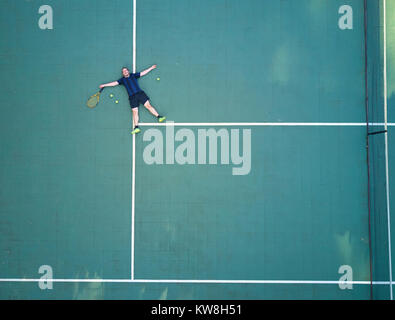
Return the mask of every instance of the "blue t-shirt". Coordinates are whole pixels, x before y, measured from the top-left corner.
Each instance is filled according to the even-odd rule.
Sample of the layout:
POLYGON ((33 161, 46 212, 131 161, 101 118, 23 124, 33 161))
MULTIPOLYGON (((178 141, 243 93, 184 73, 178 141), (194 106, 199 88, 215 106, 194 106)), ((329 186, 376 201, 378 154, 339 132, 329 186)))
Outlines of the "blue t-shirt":
POLYGON ((137 82, 137 79, 140 78, 140 72, 131 74, 130 75, 128 78, 123 77, 118 80, 118 82, 120 85, 124 85, 127 90, 129 96, 131 96, 141 91, 142 91, 137 82))

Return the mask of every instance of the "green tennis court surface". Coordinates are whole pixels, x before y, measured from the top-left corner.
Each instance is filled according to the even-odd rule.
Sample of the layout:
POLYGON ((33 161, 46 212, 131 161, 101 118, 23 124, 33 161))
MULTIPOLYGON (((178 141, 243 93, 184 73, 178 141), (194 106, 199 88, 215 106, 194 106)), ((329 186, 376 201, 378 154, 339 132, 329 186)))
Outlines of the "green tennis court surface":
POLYGON ((45 4, 37 0, 0 0, 0 111, 0 299, 391 299, 392 283, 390 207, 394 209, 395 157, 392 152, 395 94, 395 2, 379 0, 360 0, 199 0, 117 0, 46 0, 53 13, 53 29, 40 29, 40 7, 45 4), (152 103, 169 121, 162 125, 140 105, 141 134, 131 137, 132 117, 126 90, 120 86, 103 90, 98 107, 87 109, 86 102, 100 84, 120 79, 123 65, 140 72, 155 63, 159 67, 138 81, 152 103), (367 130, 372 133, 385 130, 385 100, 387 104, 388 151, 386 155, 385 133, 370 135, 367 149, 367 130), (50 266, 54 281, 42 281, 41 266, 50 266), (219 134, 202 148, 201 133, 219 134), (348 288, 344 288, 344 270, 353 270, 348 274, 348 288), (384 36, 384 11, 387 19, 386 42, 384 36), (159 148, 151 150, 155 135, 159 148), (187 139, 189 148, 181 149, 187 139), (218 148, 210 148, 215 139, 218 148), (147 158, 158 161, 151 165, 147 158))

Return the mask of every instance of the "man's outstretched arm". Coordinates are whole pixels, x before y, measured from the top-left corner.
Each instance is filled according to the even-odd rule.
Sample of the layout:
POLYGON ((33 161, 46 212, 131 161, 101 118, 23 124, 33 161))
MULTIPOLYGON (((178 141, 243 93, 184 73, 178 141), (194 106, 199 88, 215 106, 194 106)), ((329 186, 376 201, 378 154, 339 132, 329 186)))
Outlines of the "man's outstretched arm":
POLYGON ((119 85, 118 81, 113 81, 115 82, 105 83, 107 84, 102 84, 98 87, 101 89, 105 87, 113 87, 119 85))
POLYGON ((149 68, 141 72, 140 73, 140 77, 145 75, 157 67, 158 66, 154 65, 149 68))

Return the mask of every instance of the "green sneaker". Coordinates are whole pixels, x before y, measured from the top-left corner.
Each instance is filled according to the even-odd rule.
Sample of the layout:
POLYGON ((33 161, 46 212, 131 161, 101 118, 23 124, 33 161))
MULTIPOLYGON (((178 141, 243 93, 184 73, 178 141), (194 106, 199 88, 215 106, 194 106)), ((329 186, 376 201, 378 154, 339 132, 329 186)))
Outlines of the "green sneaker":
POLYGON ((138 127, 133 130, 131 132, 132 136, 134 134, 140 133, 138 132, 142 132, 141 131, 138 127))
POLYGON ((158 120, 160 123, 165 121, 166 117, 162 116, 161 115, 158 119, 158 120))

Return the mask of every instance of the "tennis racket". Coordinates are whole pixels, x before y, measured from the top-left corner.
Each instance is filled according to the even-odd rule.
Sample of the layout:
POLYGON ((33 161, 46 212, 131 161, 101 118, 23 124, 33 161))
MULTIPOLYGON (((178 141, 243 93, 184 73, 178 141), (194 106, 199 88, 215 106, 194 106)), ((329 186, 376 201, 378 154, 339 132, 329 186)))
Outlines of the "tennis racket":
POLYGON ((98 104, 100 100, 100 95, 104 88, 101 88, 100 91, 90 97, 87 102, 87 107, 92 108, 96 107, 98 104))

